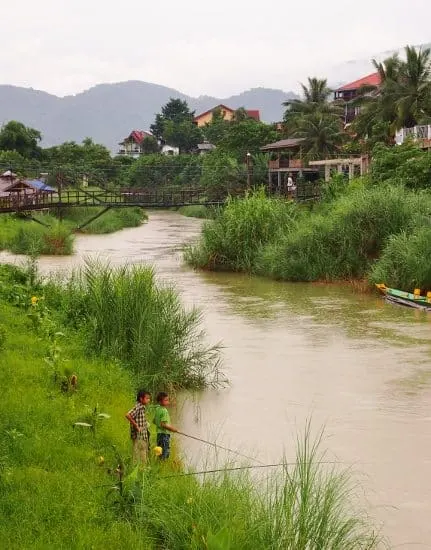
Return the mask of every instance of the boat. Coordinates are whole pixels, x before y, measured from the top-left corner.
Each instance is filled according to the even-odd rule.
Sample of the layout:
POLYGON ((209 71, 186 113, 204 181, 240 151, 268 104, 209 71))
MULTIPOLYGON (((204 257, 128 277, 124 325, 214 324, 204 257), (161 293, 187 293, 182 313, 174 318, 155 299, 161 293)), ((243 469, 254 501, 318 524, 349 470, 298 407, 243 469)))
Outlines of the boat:
POLYGON ((415 289, 414 293, 411 293, 387 287, 385 284, 381 283, 374 286, 383 294, 388 302, 426 311, 431 311, 431 294, 429 291, 426 297, 421 295, 419 289, 415 289))

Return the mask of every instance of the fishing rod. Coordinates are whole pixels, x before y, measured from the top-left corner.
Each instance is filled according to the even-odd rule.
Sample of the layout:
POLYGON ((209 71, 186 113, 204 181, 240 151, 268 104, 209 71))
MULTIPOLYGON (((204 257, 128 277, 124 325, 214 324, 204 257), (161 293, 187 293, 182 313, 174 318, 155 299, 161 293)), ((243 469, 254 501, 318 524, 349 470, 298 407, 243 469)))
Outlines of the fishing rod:
MULTIPOLYGON (((183 477, 199 475, 203 475, 211 473, 227 472, 244 470, 253 469, 259 469, 280 467, 295 466, 297 465, 297 462, 281 462, 283 463, 268 464, 264 464, 244 466, 232 467, 216 469, 200 471, 196 472, 189 472, 178 474, 174 474, 166 476, 163 476, 159 479, 166 479, 178 477, 183 477)), ((314 463, 320 465, 324 464, 329 465, 344 464, 343 462, 333 461, 320 461, 314 463)))
POLYGON ((264 463, 257 459, 231 449, 209 441, 178 431, 177 433, 184 436, 211 446, 217 449, 217 448, 231 453, 246 459, 254 461, 264 466, 264 463))

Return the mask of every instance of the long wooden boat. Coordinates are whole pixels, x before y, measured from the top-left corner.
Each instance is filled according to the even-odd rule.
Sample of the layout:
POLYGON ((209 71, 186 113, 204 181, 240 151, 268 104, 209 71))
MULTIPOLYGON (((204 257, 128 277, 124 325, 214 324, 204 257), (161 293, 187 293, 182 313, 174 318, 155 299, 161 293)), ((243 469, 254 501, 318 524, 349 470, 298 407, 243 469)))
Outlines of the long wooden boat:
POLYGON ((415 293, 411 293, 404 291, 387 287, 385 284, 376 284, 377 289, 383 294, 388 302, 395 303, 401 305, 426 311, 431 311, 431 296, 424 297, 419 294, 415 293))

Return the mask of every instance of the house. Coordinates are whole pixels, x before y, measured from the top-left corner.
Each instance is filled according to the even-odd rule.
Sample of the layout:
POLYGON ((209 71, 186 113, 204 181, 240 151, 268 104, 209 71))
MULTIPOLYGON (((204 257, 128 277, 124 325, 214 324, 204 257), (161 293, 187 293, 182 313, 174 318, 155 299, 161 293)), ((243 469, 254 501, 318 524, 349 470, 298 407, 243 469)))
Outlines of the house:
POLYGON ((10 170, 6 170, 0 177, 0 196, 9 196, 9 194, 6 190, 13 182, 17 180, 17 175, 10 170))
POLYGON ((334 91, 334 100, 338 102, 345 102, 344 122, 346 125, 351 123, 360 111, 360 106, 351 106, 351 102, 358 97, 359 91, 367 87, 374 88, 378 88, 381 83, 380 73, 376 72, 350 83, 344 85, 334 91))
MULTIPOLYGON (((213 117, 214 112, 220 112, 224 120, 231 121, 234 117, 235 113, 238 109, 233 109, 225 105, 220 104, 194 117, 194 122, 198 127, 202 127, 211 122, 213 117)), ((246 110, 248 117, 253 119, 260 122, 260 110, 246 110)))
POLYGON ((280 190, 286 188, 287 179, 290 175, 295 181, 299 176, 310 181, 315 181, 319 176, 319 169, 315 167, 308 167, 302 158, 302 150, 301 146, 304 140, 301 138, 287 138, 261 147, 261 151, 269 154, 268 169, 268 183, 271 188, 280 190))
MULTIPOLYGON (((118 153, 119 155, 128 156, 133 158, 137 158, 141 155, 146 153, 144 145, 144 140, 147 138, 155 138, 151 131, 133 130, 123 141, 119 143, 120 147, 118 153)), ((162 140, 156 140, 162 154, 169 155, 179 155, 179 148, 167 144, 162 140)))
POLYGON ((137 130, 133 130, 123 141, 119 143, 120 147, 118 154, 132 157, 137 158, 144 153, 143 148, 143 142, 145 138, 152 138, 154 137, 152 133, 147 131, 137 130))
POLYGON ((56 190, 48 185, 44 182, 39 180, 19 179, 8 186, 7 188, 3 191, 11 196, 23 196, 34 195, 51 194, 56 192, 56 190))

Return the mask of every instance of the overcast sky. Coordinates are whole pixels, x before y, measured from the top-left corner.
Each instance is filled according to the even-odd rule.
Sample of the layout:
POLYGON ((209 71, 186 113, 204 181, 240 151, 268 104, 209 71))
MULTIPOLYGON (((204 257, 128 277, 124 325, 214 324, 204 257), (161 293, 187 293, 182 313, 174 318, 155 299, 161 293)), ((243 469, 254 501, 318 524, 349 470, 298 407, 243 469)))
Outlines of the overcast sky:
POLYGON ((379 52, 411 44, 431 42, 431 0, 360 0, 353 2, 331 2, 319 0, 267 0, 253 4, 248 0, 19 0, 7 4, 1 13, 0 83, 28 86, 60 95, 77 93, 98 83, 131 80, 141 80, 167 85, 194 96, 206 94, 224 97, 252 87, 261 86, 297 90, 298 82, 310 75, 326 75, 334 65, 353 59, 363 59, 379 52))

